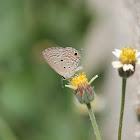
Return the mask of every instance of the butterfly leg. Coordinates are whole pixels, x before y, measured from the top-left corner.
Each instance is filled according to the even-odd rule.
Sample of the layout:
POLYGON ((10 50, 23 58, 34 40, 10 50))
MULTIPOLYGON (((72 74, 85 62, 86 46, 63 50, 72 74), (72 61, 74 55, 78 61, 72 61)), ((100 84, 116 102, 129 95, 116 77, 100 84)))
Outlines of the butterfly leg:
POLYGON ((75 76, 78 76, 78 74, 74 73, 75 76))
POLYGON ((62 76, 61 81, 61 87, 64 88, 63 84, 63 80, 66 80, 66 78, 62 76))
POLYGON ((83 69, 84 67, 85 66, 81 66, 77 67, 75 70, 74 68, 74 72, 77 72, 83 69))

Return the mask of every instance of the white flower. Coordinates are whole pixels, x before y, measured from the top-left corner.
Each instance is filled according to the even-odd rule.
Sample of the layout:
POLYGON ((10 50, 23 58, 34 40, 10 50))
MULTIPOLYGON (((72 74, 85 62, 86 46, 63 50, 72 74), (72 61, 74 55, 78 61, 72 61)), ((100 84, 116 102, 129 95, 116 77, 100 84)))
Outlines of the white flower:
POLYGON ((121 69, 125 72, 130 70, 133 71, 135 70, 135 64, 140 64, 140 58, 137 58, 140 56, 140 52, 137 51, 139 50, 136 50, 130 47, 131 48, 124 47, 126 48, 121 49, 123 50, 115 49, 116 50, 112 52, 115 56, 119 58, 119 61, 113 61, 112 64, 114 68, 123 68, 121 69))

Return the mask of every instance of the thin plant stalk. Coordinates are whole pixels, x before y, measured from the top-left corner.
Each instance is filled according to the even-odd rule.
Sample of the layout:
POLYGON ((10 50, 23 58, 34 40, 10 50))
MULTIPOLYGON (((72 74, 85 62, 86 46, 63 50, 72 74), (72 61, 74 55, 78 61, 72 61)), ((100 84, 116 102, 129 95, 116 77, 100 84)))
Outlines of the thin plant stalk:
POLYGON ((119 123, 118 134, 118 140, 121 140, 122 128, 123 119, 124 109, 125 101, 125 97, 126 83, 126 78, 122 78, 122 91, 121 104, 120 117, 119 123))
POLYGON ((95 117, 91 107, 91 106, 90 102, 88 105, 87 103, 87 106, 90 118, 93 128, 94 132, 96 136, 97 140, 101 140, 101 137, 99 132, 98 125, 97 125, 95 117))

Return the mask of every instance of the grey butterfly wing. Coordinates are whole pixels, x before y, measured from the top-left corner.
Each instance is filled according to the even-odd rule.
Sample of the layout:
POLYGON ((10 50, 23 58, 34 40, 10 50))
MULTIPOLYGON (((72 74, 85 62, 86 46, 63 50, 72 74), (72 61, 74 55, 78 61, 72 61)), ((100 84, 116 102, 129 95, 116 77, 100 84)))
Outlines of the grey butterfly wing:
POLYGON ((78 65, 80 61, 81 58, 79 53, 76 49, 69 47, 64 48, 60 47, 53 47, 55 48, 50 48, 45 50, 43 53, 43 55, 48 64, 59 74, 65 77, 65 78, 69 78, 77 71, 82 69, 83 68, 82 66, 78 67, 78 65))
POLYGON ((48 64, 59 74, 63 76, 65 76, 63 72, 63 70, 60 64, 61 60, 60 58, 62 50, 61 47, 52 47, 54 48, 49 48, 42 52, 43 56, 48 64))
POLYGON ((70 51, 70 53, 66 55, 70 57, 68 57, 70 62, 68 65, 69 69, 70 68, 68 72, 68 75, 72 76, 74 73, 84 68, 83 66, 79 66, 78 68, 78 65, 81 59, 81 57, 79 53, 76 49, 69 47, 65 48, 65 49, 70 51))
POLYGON ((80 61, 81 57, 79 53, 76 49, 69 47, 65 47, 67 48, 63 48, 61 55, 61 61, 62 59, 61 65, 60 63, 62 69, 63 69, 64 74, 65 72, 65 78, 69 78, 77 71, 82 69, 83 68, 82 66, 78 67, 78 65, 80 61))

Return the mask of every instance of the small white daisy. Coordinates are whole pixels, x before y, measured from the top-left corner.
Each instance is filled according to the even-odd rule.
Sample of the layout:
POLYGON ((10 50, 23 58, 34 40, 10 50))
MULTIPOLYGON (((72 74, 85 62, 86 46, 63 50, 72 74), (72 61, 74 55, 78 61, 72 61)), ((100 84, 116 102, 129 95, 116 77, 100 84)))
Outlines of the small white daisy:
POLYGON ((130 47, 131 48, 126 48, 128 47, 121 49, 123 50, 116 49, 114 49, 116 50, 112 52, 115 56, 119 58, 119 61, 113 61, 112 64, 114 68, 123 68, 123 71, 127 71, 130 70, 134 71, 134 65, 138 63, 139 65, 140 63, 140 58, 137 58, 140 56, 140 52, 139 52, 136 50, 130 47))
POLYGON ((140 58, 137 58, 140 56, 140 52, 137 51, 139 50, 136 50, 131 47, 130 48, 124 47, 126 48, 121 49, 123 50, 115 49, 116 50, 112 52, 115 56, 119 58, 119 61, 113 61, 112 63, 113 67, 119 69, 119 71, 123 72, 127 72, 128 75, 128 72, 131 72, 131 76, 133 74, 135 70, 135 66, 136 64, 140 64, 140 58))

